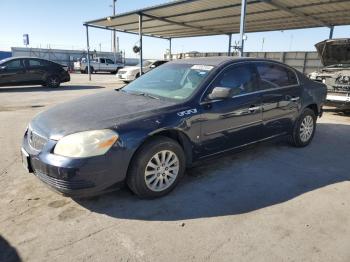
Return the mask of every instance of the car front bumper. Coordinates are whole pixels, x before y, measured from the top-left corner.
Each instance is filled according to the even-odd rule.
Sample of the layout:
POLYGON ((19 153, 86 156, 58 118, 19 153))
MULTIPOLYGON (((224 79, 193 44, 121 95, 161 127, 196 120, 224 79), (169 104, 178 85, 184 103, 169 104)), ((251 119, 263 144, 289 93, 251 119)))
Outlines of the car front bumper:
POLYGON ((70 74, 67 72, 63 72, 60 77, 60 81, 63 82, 69 82, 70 80, 70 74))
POLYGON ((131 81, 135 80, 136 76, 135 78, 135 75, 125 74, 117 73, 116 76, 118 79, 125 81, 131 81))
POLYGON ((105 155, 87 158, 78 159, 65 157, 53 154, 53 150, 57 141, 49 140, 40 152, 33 149, 29 143, 26 132, 23 140, 21 153, 23 163, 28 172, 32 173, 51 188, 66 196, 75 197, 84 197, 96 195, 112 190, 122 185, 125 179, 129 162, 131 157, 127 154, 126 150, 118 146, 113 146, 105 155))
POLYGON ((350 108, 350 93, 329 93, 328 95, 327 93, 326 104, 328 105, 337 107, 342 108, 350 108))

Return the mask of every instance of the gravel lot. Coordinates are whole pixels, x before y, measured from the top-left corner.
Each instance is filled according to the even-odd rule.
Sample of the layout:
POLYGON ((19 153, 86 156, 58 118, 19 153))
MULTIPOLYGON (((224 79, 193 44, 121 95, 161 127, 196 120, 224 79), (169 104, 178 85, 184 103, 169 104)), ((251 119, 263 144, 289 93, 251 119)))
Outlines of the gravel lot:
POLYGON ((126 189, 91 199, 76 201, 54 193, 32 175, 28 175, 22 167, 19 154, 22 135, 27 124, 35 114, 55 104, 80 96, 123 86, 111 75, 93 75, 93 81, 87 84, 87 75, 72 75, 71 82, 58 89, 49 89, 41 87, 0 87, 0 211, 0 262, 8 255, 27 261, 321 261, 350 261, 350 173, 348 168, 350 160, 350 117, 330 110, 318 121, 317 133, 312 144, 303 150, 290 147, 283 141, 261 144, 239 153, 218 158, 188 171, 188 175, 171 194, 161 199, 149 201, 138 199, 126 189))

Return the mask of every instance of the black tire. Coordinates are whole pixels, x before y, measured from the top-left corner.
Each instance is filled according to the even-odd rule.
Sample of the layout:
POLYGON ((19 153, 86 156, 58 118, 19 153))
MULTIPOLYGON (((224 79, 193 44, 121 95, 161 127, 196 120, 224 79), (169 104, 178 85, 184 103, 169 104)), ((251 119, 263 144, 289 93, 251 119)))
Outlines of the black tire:
POLYGON ((80 71, 81 74, 85 74, 85 71, 83 70, 80 71))
POLYGON ((315 112, 311 109, 306 107, 295 123, 293 128, 293 132, 289 140, 290 144, 296 147, 304 147, 311 143, 312 140, 314 136, 316 129, 316 122, 317 118, 315 112), (301 129, 303 124, 303 121, 308 121, 305 119, 310 119, 309 117, 313 118, 312 119, 313 127, 311 133, 311 135, 307 136, 302 139, 302 133, 301 129), (304 139, 307 138, 306 140, 304 139))
MULTIPOLYGON (((90 73, 93 74, 94 72, 94 68, 90 66, 90 73)), ((84 71, 86 75, 87 73, 88 75, 88 67, 86 67, 84 71)))
MULTIPOLYGON (((185 156, 182 148, 175 140, 165 137, 159 136, 147 142, 139 149, 131 162, 127 177, 127 183, 129 187, 139 198, 150 199, 160 197, 165 195, 175 188, 175 187, 185 172, 185 156), (160 181, 158 182, 152 182, 155 186, 167 186, 165 180, 171 181, 167 187, 163 189, 153 190, 146 184, 146 169, 151 168, 147 165, 153 160, 155 155, 159 154, 166 151, 169 158, 172 153, 178 158, 173 157, 169 159, 168 164, 170 160, 178 164, 178 171, 177 176, 173 179, 165 173, 166 172, 170 172, 165 165, 163 165, 156 170, 155 167, 151 172, 155 175, 150 175, 154 180, 150 179, 147 181, 160 181), (161 167, 164 171, 158 171, 161 167), (163 174, 157 173, 158 172, 164 172, 163 174)), ((165 155, 163 160, 160 160, 164 163, 167 156, 165 155)))
POLYGON ((52 75, 47 77, 45 85, 48 87, 52 88, 56 88, 60 86, 60 81, 59 77, 55 75, 52 75))
POLYGON ((140 77, 140 73, 137 73, 135 77, 135 79, 139 78, 140 77))

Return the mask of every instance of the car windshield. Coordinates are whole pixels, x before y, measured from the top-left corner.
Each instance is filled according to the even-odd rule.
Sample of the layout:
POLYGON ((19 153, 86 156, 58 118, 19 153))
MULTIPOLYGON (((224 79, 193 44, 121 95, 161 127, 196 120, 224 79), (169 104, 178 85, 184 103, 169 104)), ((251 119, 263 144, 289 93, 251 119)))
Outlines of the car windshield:
POLYGON ((165 64, 145 74, 126 86, 123 90, 125 92, 137 94, 149 95, 153 97, 169 99, 178 101, 179 100, 184 100, 190 97, 208 75, 213 66, 188 64, 168 63, 170 64, 165 64))

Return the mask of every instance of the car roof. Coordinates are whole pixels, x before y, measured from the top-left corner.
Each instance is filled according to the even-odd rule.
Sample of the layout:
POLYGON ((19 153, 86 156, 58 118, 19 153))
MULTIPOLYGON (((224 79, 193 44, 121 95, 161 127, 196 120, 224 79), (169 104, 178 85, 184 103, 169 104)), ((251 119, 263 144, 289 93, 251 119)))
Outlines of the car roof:
POLYGON ((23 56, 19 56, 17 57, 12 57, 6 58, 6 62, 7 61, 18 59, 36 59, 48 61, 53 62, 51 61, 46 59, 35 57, 23 56))
POLYGON ((239 58, 237 57, 219 56, 217 57, 207 57, 191 58, 181 59, 173 61, 170 62, 172 63, 187 64, 198 64, 203 65, 218 66, 231 62, 255 61, 265 61, 269 62, 280 63, 280 62, 273 60, 265 59, 261 58, 241 57, 239 58))

